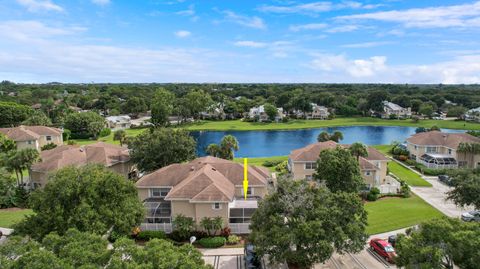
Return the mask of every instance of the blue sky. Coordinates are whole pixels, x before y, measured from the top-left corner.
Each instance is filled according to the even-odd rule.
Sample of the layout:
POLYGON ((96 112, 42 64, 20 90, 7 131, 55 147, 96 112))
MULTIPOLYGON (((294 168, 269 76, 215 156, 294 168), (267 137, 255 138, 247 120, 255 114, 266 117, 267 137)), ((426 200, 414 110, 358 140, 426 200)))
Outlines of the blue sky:
POLYGON ((0 78, 17 82, 236 82, 296 82, 425 83, 480 83, 480 1, 409 1, 403 0, 329 1, 301 1, 279 0, 264 1, 240 0, 195 1, 191 0, 144 0, 140 1, 108 0, 0 0, 0 78))

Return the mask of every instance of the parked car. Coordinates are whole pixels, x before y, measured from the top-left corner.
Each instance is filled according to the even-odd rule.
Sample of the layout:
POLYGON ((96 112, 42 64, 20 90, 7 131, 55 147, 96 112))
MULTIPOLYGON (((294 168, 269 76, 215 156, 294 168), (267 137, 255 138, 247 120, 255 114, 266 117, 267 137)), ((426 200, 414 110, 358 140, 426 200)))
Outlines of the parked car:
POLYGON ((254 245, 249 243, 245 245, 244 252, 245 265, 245 269, 260 269, 264 268, 262 266, 261 257, 260 257, 256 254, 254 245))
POLYGON ((470 222, 471 221, 480 222, 480 211, 471 211, 462 214, 461 219, 464 221, 470 222))
POLYGON ((397 235, 390 235, 388 238, 388 243, 390 243, 395 249, 397 235))
POLYGON ((452 183, 451 178, 447 175, 439 175, 438 177, 439 181, 447 185, 448 186, 452 186, 452 183))
POLYGON ((376 238, 369 241, 371 242, 369 243, 371 251, 375 252, 376 253, 390 263, 395 263, 396 254, 394 249, 391 244, 386 241, 381 239, 376 238))

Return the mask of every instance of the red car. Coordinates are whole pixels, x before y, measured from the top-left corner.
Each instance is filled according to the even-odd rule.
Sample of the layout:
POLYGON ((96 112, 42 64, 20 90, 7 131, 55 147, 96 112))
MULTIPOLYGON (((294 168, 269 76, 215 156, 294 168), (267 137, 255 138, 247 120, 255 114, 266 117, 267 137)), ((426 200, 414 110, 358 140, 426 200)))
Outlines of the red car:
POLYGON ((376 238, 370 241, 369 246, 370 244, 370 249, 375 252, 383 258, 387 260, 387 261, 391 263, 395 263, 396 254, 394 248, 385 240, 384 240, 376 238))

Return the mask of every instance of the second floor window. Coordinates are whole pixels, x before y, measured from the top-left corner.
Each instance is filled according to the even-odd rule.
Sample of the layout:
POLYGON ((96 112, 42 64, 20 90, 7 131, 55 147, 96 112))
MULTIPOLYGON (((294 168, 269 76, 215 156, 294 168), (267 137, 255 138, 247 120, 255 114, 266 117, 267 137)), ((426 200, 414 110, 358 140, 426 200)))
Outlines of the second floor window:
POLYGON ((254 193, 252 188, 250 187, 248 187, 247 190, 247 196, 250 196, 254 194, 252 193, 254 193))
POLYGON ((305 169, 316 169, 317 167, 317 166, 316 162, 308 162, 306 163, 305 164, 305 169))
POLYGON ((151 189, 151 197, 161 197, 161 198, 165 197, 168 193, 170 189, 171 188, 153 188, 155 189, 151 189))
POLYGON ((437 148, 435 147, 427 147, 426 149, 426 153, 436 153, 437 152, 437 148))
POLYGON ((53 140, 52 139, 52 137, 50 136, 46 136, 46 140, 49 141, 53 140))

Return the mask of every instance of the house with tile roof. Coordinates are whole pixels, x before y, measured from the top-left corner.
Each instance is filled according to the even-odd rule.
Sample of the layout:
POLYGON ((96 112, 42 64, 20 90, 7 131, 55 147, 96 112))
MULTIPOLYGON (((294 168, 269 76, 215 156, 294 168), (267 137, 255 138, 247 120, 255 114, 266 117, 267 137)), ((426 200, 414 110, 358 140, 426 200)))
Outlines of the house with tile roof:
POLYGON ((63 130, 58 128, 43 126, 25 126, 21 125, 21 126, 10 128, 0 128, 0 132, 16 142, 17 149, 31 148, 39 150, 45 145, 52 143, 58 146, 63 144, 63 130))
POLYGON ((44 187, 47 183, 49 174, 67 166, 73 166, 78 167, 90 164, 98 164, 103 165, 109 169, 122 175, 126 178, 134 179, 136 175, 136 168, 130 160, 129 152, 127 148, 102 142, 83 146, 69 145, 62 145, 50 150, 45 150, 40 153, 41 161, 33 164, 30 170, 30 185, 34 188, 44 187))
MULTIPOLYGON (((338 146, 348 148, 350 145, 341 145, 333 141, 327 141, 325 142, 318 142, 299 149, 293 150, 289 156, 288 161, 288 168, 294 180, 295 179, 303 179, 312 180, 317 166, 317 161, 322 150, 334 149, 338 146)), ((367 147, 368 157, 359 157, 359 164, 362 176, 365 181, 365 185, 369 189, 372 187, 379 187, 382 191, 381 185, 387 183, 387 167, 389 159, 376 149, 371 147, 367 147)))
POLYGON ((480 167, 480 154, 466 153, 458 153, 458 148, 461 143, 480 143, 480 138, 464 133, 445 133, 438 131, 431 131, 414 134, 406 140, 407 146, 411 159, 415 160, 429 168, 436 169, 454 169, 459 167, 470 168, 475 168, 480 167))
POLYGON ((383 111, 380 112, 381 117, 387 119, 389 119, 392 115, 396 117, 397 118, 410 118, 412 115, 411 109, 410 107, 406 108, 404 108, 397 104, 388 101, 384 101, 382 102, 383 106, 383 111))
POLYGON ((171 224, 174 217, 180 214, 193 218, 198 225, 203 217, 221 217, 225 226, 229 226, 234 233, 248 233, 250 220, 253 213, 258 206, 258 200, 263 198, 267 193, 267 189, 272 180, 272 176, 268 169, 251 165, 248 166, 248 173, 249 187, 247 193, 247 199, 244 199, 243 184, 244 168, 243 164, 209 156, 196 159, 188 163, 172 164, 144 176, 136 182, 140 200, 144 203, 147 211, 145 220, 140 227, 144 230, 163 230, 170 233, 172 229, 171 224))

